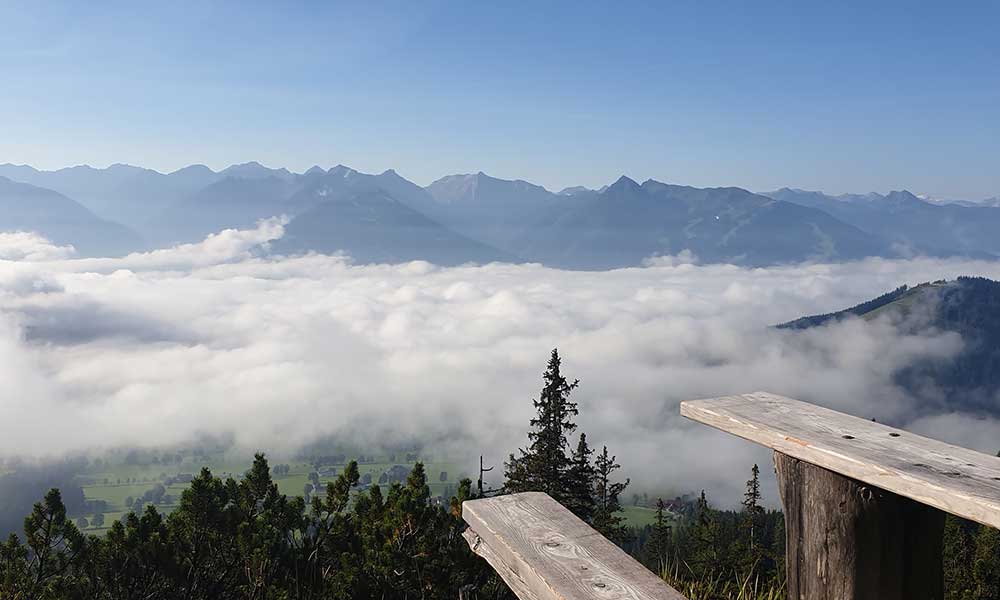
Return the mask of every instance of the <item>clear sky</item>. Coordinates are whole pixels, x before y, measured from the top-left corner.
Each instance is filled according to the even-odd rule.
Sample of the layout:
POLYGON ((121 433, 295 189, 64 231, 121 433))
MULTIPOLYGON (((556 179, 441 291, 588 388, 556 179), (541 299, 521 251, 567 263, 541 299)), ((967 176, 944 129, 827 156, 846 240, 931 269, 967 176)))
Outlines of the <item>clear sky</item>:
POLYGON ((124 162, 166 171, 197 162, 216 168, 249 160, 297 169, 343 163, 368 172, 390 168, 423 185, 445 174, 483 170, 498 177, 527 179, 555 189, 571 185, 601 186, 621 175, 695 185, 737 185, 760 191, 787 185, 836 192, 906 189, 941 196, 976 199, 1000 194, 1000 2, 563 2, 238 3, 172 2, 138 8, 139 3, 0 2, 0 162, 28 163, 41 168, 124 162))

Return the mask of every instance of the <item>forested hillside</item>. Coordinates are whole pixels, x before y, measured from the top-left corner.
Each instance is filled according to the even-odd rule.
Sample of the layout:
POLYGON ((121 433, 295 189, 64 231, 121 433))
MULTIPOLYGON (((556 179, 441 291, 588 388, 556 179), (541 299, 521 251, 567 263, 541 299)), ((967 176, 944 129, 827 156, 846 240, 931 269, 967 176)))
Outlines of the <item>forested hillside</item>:
POLYGON ((856 317, 868 320, 879 318, 889 319, 905 333, 913 334, 930 331, 953 332, 961 336, 962 348, 956 355, 942 359, 926 359, 907 366, 895 375, 897 382, 919 400, 919 405, 928 409, 960 409, 996 416, 1000 415, 1000 282, 978 277, 959 277, 953 281, 926 283, 911 288, 904 285, 879 297, 839 312, 802 318, 778 326, 787 329, 802 329, 824 325, 847 318, 856 317))

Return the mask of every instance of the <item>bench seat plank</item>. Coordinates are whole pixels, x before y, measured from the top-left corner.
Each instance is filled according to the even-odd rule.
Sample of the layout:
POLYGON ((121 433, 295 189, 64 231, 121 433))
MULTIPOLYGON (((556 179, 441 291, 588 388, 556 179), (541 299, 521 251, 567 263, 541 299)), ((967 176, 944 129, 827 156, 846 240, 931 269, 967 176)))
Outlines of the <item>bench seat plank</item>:
POLYGON ((544 493, 528 492, 463 502, 462 510, 464 519, 476 537, 466 536, 474 550, 488 560, 520 598, 540 600, 602 600, 619 599, 642 600, 684 600, 683 596, 615 545, 544 493))
POLYGON ((683 416, 770 448, 780 453, 968 519, 1000 529, 1000 458, 942 442, 803 402, 764 392, 748 394, 682 402, 680 411, 683 416))

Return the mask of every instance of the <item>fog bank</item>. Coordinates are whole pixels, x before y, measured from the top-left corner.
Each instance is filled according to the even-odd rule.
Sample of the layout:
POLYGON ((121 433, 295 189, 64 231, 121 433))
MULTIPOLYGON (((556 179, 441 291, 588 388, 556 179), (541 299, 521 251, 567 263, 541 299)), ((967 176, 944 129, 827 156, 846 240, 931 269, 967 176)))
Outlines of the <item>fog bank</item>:
POLYGON ((918 358, 948 359, 963 343, 951 333, 902 334, 889 322, 848 322, 804 332, 776 331, 768 326, 804 315, 844 308, 902 285, 966 274, 1000 278, 1000 263, 927 259, 746 269, 730 265, 695 265, 689 257, 653 259, 645 267, 604 272, 569 272, 532 265, 493 265, 443 268, 420 262, 397 265, 352 265, 346 256, 265 257, 257 248, 282 234, 282 221, 269 220, 253 231, 224 231, 200 243, 115 259, 74 259, 71 247, 56 247, 31 234, 0 235, 0 455, 56 456, 92 448, 180 444, 201 433, 230 435, 242 448, 287 451, 326 434, 361 445, 413 437, 440 451, 468 457, 469 469, 481 452, 494 464, 523 442, 549 349, 559 347, 568 376, 579 378, 580 425, 594 445, 607 444, 630 475, 648 489, 708 490, 724 501, 735 499, 753 460, 770 472, 769 454, 678 417, 679 400, 759 390, 781 393, 994 453, 1000 429, 996 422, 958 414, 929 414, 893 384, 893 372, 918 358))

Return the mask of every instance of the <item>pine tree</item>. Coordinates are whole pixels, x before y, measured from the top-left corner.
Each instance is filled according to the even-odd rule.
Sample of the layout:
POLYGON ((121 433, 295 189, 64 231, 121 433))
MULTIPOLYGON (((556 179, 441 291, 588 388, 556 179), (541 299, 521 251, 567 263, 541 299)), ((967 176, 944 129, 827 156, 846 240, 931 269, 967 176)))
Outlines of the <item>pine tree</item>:
POLYGON ((657 573, 663 573, 666 568, 668 561, 668 554, 672 531, 671 525, 667 524, 665 513, 666 507, 662 498, 658 498, 656 504, 656 511, 654 521, 646 547, 646 553, 648 558, 655 564, 657 573))
POLYGON ((561 373, 561 361, 557 349, 553 349, 547 368, 543 376, 544 385, 538 399, 533 402, 538 414, 529 422, 532 429, 528 434, 530 444, 528 448, 519 450, 520 456, 511 455, 505 465, 506 490, 510 492, 538 491, 546 493, 561 503, 566 504, 568 499, 570 460, 566 453, 568 446, 567 435, 575 430, 576 426, 572 419, 578 414, 577 405, 569 400, 570 393, 577 387, 578 381, 569 382, 561 373))
POLYGON ((622 509, 619 500, 619 496, 631 481, 627 479, 623 482, 613 482, 611 478, 615 470, 619 469, 620 465, 615 462, 615 456, 609 456, 608 450, 605 445, 595 461, 595 509, 592 526, 607 538, 617 543, 622 543, 626 537, 626 529, 624 525, 624 519, 621 515, 622 509))
POLYGON ((594 516, 595 506, 594 486, 596 473, 595 469, 591 462, 592 451, 589 447, 586 440, 586 434, 580 433, 578 444, 570 459, 570 465, 567 475, 567 490, 566 507, 584 521, 591 522, 594 516))
POLYGON ((752 466, 752 478, 746 482, 746 490, 742 504, 745 521, 744 525, 748 532, 748 543, 751 553, 754 553, 757 532, 756 530, 761 515, 763 511, 759 504, 761 497, 759 478, 759 469, 757 463, 752 466))
POLYGON ((740 519, 741 534, 736 559, 745 573, 750 573, 758 571, 765 556, 764 548, 760 541, 763 533, 762 526, 764 511, 760 504, 761 495, 759 479, 759 466, 754 464, 751 471, 751 479, 746 482, 746 486, 740 519))
POLYGON ((696 505, 694 520, 689 536, 689 542, 690 546, 687 553, 690 565, 696 577, 714 576, 721 566, 720 556, 720 527, 707 500, 705 492, 703 489, 696 505))
POLYGON ((25 518, 24 527, 26 545, 29 551, 32 584, 37 591, 47 587, 50 591, 64 585, 64 580, 77 557, 84 549, 85 539, 71 519, 69 519, 59 489, 51 489, 45 496, 43 502, 35 504, 32 513, 25 518))

